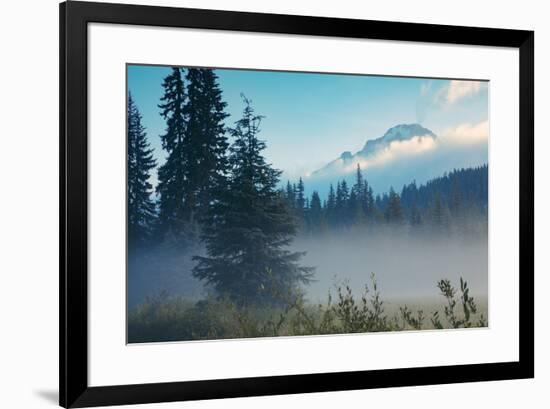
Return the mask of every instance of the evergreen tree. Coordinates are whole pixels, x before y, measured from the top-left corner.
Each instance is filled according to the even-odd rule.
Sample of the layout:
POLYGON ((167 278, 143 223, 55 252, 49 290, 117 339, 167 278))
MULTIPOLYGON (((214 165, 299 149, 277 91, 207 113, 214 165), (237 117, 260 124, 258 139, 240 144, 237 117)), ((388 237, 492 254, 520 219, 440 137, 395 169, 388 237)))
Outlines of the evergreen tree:
POLYGON ((367 217, 370 221, 374 219, 375 209, 375 204, 374 193, 372 187, 368 185, 366 181, 365 180, 366 202, 366 208, 365 213, 367 217))
POLYGON ((433 202, 431 213, 431 219, 432 223, 436 228, 441 229, 445 229, 449 227, 449 210, 447 206, 444 202, 439 192, 436 192, 433 202))
POLYGON ((212 69, 189 68, 186 76, 187 86, 187 101, 184 107, 183 113, 186 120, 186 125, 184 142, 185 160, 183 164, 183 170, 185 181, 184 205, 186 221, 191 225, 202 219, 203 215, 202 209, 207 209, 209 203, 212 199, 212 193, 220 183, 223 183, 228 167, 226 153, 228 146, 224 122, 228 115, 225 110, 227 104, 222 100, 222 92, 219 86, 217 76, 212 69))
POLYGON ((361 225, 365 223, 365 218, 367 205, 367 192, 368 186, 364 180, 363 177, 360 166, 361 165, 357 164, 356 175, 356 179, 354 184, 352 187, 349 200, 349 206, 350 216, 353 224, 357 225, 361 225))
POLYGON ((385 211, 385 220, 389 223, 398 224, 403 221, 403 212, 399 195, 394 191, 393 187, 391 187, 389 192, 387 205, 385 211))
POLYGON ((356 174, 355 183, 353 187, 353 188, 357 193, 360 198, 363 194, 363 190, 365 186, 364 184, 364 180, 360 165, 358 162, 356 169, 356 174))
POLYGON ((305 207, 305 195, 304 193, 305 189, 303 181, 301 177, 300 176, 298 184, 296 187, 296 204, 297 210, 300 214, 301 213, 305 207))
POLYGON ((379 195, 381 194, 377 194, 375 198, 375 206, 379 211, 383 210, 384 206, 384 204, 381 196, 379 195))
POLYGON ((349 192, 346 180, 342 180, 341 182, 337 183, 336 195, 335 214, 336 212, 337 223, 341 226, 346 226, 349 221, 349 192))
MULTIPOLYGON (((375 196, 372 188, 363 176, 360 166, 357 166, 354 182, 349 192, 345 180, 337 182, 336 191, 331 183, 327 197, 322 206, 323 220, 329 228, 360 225, 365 221, 370 224, 388 222, 407 223, 413 226, 428 224, 446 227, 450 227, 459 232, 475 231, 482 232, 487 228, 488 178, 488 166, 484 165, 480 167, 456 170, 417 186, 416 181, 402 187, 401 195, 392 190, 375 196)), ((294 198, 292 203, 297 203, 296 197, 300 184, 293 186, 287 183, 287 196, 294 198)), ((312 202, 306 206, 308 212, 312 211, 312 202)))
POLYGON ((162 234, 171 231, 176 237, 193 235, 197 231, 199 223, 203 215, 202 209, 206 209, 212 198, 212 193, 223 181, 227 171, 226 151, 228 146, 225 130, 224 121, 228 115, 225 111, 226 103, 222 101, 222 92, 218 85, 216 73, 210 69, 188 69, 186 75, 187 89, 185 89, 181 68, 173 68, 171 74, 166 77, 163 83, 164 93, 159 106, 162 116, 167 122, 166 133, 161 136, 162 144, 168 155, 165 163, 159 170, 159 182, 157 190, 160 195, 160 226, 162 234))
POLYGON ((422 224, 422 217, 419 210, 416 206, 417 205, 413 204, 410 209, 409 212, 409 222, 411 226, 418 226, 422 224))
POLYGON ((296 200, 294 188, 290 181, 287 181, 286 192, 285 196, 289 206, 292 209, 294 209, 296 204, 296 200))
POLYGON ((321 202, 320 197, 317 191, 314 191, 312 194, 308 214, 308 223, 310 227, 310 231, 318 231, 322 229, 323 221, 322 206, 321 202))
POLYGON ((290 252, 287 248, 296 233, 296 224, 284 200, 276 190, 281 171, 274 169, 261 153, 266 147, 266 143, 258 138, 262 117, 255 114, 249 100, 243 96, 245 106, 242 118, 236 122, 234 128, 229 131, 234 139, 228 158, 231 172, 227 180, 225 188, 218 191, 217 196, 210 204, 208 217, 203 228, 202 237, 206 247, 207 255, 193 257, 198 262, 193 271, 194 275, 213 287, 219 294, 228 296, 240 305, 273 303, 278 301, 271 290, 275 286, 277 291, 292 292, 296 290, 299 283, 308 283, 313 272, 312 268, 300 266, 298 261, 304 253, 290 252))
POLYGON ((295 197, 295 215, 297 219, 298 225, 299 230, 303 230, 305 226, 305 218, 308 205, 307 200, 305 197, 305 189, 303 181, 301 176, 297 185, 294 185, 295 197))
POLYGON ((186 98, 181 69, 173 66, 171 74, 166 77, 163 82, 164 94, 159 105, 161 115, 167 122, 165 134, 161 135, 162 148, 167 152, 167 160, 158 170, 158 179, 157 192, 160 196, 159 205, 159 228, 162 236, 168 232, 178 235, 183 231, 185 222, 184 194, 185 190, 185 175, 184 171, 188 158, 186 154, 184 141, 186 126, 184 115, 184 107, 186 98))
POLYGON ((336 197, 333 185, 331 183, 330 185, 329 192, 325 208, 326 218, 327 218, 327 222, 329 226, 333 227, 337 224, 336 217, 336 197))
POLYGON ((152 186, 149 182, 151 170, 156 166, 156 162, 153 158, 153 152, 147 139, 145 129, 141 124, 142 117, 129 92, 128 97, 127 128, 128 182, 127 186, 128 204, 128 243, 130 250, 143 244, 150 238, 156 215, 155 204, 151 198, 152 186))
POLYGON ((462 193, 459 186, 458 179, 459 178, 453 177, 452 182, 450 202, 450 210, 453 216, 457 218, 460 214, 462 209, 462 193))

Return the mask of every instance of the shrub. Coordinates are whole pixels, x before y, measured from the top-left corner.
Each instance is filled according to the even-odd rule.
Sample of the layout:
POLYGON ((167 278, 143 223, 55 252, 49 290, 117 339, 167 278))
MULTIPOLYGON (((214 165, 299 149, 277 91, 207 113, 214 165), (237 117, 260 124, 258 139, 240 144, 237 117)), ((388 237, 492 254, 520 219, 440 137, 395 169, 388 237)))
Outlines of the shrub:
MULTIPOLYGON (((330 290, 326 302, 316 305, 309 304, 302 292, 283 291, 273 286, 265 289, 273 297, 280 300, 280 306, 260 307, 241 307, 228 299, 210 297, 194 303, 181 297, 169 297, 165 292, 150 298, 130 312, 128 318, 128 343, 218 339, 355 333, 389 331, 418 330, 427 329, 424 312, 421 308, 414 312, 407 306, 401 306, 396 314, 391 315, 386 312, 374 274, 371 274, 371 282, 359 297, 355 297, 349 284, 336 285, 334 289, 335 297, 330 290)), ((436 329, 483 327, 488 324, 482 313, 474 320, 479 309, 470 294, 467 282, 461 278, 459 290, 455 289, 448 279, 437 281, 437 286, 446 301, 443 307, 444 323, 439 310, 432 311, 430 319, 431 326, 436 329)))

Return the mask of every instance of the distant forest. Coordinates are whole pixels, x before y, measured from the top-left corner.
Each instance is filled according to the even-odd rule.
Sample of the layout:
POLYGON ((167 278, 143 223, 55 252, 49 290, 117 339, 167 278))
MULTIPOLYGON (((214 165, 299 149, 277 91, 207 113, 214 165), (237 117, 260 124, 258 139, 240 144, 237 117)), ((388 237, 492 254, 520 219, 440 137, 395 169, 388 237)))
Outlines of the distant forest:
POLYGON ((322 201, 317 192, 306 198, 303 179, 281 188, 281 172, 269 163, 263 153, 267 146, 260 136, 263 116, 256 114, 251 101, 244 96, 242 116, 229 126, 225 123, 228 116, 215 70, 194 68, 184 69, 174 67, 162 83, 163 93, 158 106, 167 126, 160 138, 167 159, 162 165, 157 164, 138 108, 129 92, 127 109, 128 133, 127 149, 128 177, 128 254, 162 245, 191 249, 194 253, 192 274, 221 296, 228 297, 238 305, 273 303, 274 296, 266 293, 266 288, 277 288, 278 292, 295 294, 299 285, 311 282, 315 268, 300 265, 304 253, 290 251, 290 245, 297 235, 378 225, 428 226, 432 232, 436 229, 487 229, 487 166, 471 169, 459 169, 418 187, 414 182, 404 187, 400 193, 392 190, 376 197, 358 165, 355 183, 349 187, 344 179, 331 188, 327 198, 322 201), (157 172, 158 182, 154 193, 150 180, 153 171, 157 172))
POLYGON ((486 229, 488 197, 488 165, 478 167, 454 170, 417 187, 416 181, 402 187, 400 194, 392 188, 387 193, 375 195, 358 163, 354 183, 351 187, 345 180, 338 181, 335 188, 331 183, 327 199, 322 200, 315 190, 309 198, 304 195, 305 185, 301 177, 297 183, 287 182, 286 188, 279 191, 298 220, 301 230, 310 233, 316 233, 327 230, 344 230, 363 226, 384 225, 408 225, 414 227, 430 227, 443 231, 451 229, 465 230, 474 228, 478 231, 486 229))

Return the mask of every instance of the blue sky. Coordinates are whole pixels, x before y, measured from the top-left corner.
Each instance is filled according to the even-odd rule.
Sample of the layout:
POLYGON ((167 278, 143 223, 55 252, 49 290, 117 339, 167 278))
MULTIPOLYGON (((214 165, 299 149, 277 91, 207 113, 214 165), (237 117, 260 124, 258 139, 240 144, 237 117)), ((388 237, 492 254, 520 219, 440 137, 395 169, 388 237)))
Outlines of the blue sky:
MULTIPOLYGON (((395 77, 262 71, 227 69, 216 69, 224 99, 228 104, 228 126, 239 119, 243 106, 240 94, 244 93, 252 102, 257 114, 265 115, 260 137, 267 142, 266 157, 276 167, 284 171, 284 177, 294 179, 316 170, 336 158, 344 151, 356 152, 362 148, 367 140, 382 136, 391 126, 404 123, 419 123, 439 135, 451 135, 455 142, 470 135, 474 126, 488 124, 488 84, 484 82, 395 77)), ((160 164, 164 161, 164 153, 161 148, 159 135, 165 131, 165 122, 159 115, 158 103, 163 92, 161 84, 163 79, 170 71, 171 67, 128 65, 128 87, 143 117, 143 123, 160 164)), ((486 150, 488 134, 482 138, 478 148, 486 150)))

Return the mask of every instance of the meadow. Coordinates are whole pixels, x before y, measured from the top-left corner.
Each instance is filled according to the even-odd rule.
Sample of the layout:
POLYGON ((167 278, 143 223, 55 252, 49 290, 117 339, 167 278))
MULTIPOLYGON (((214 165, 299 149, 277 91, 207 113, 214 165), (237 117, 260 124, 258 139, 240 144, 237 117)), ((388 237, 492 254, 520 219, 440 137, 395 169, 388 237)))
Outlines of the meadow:
POLYGON ((404 304, 397 301, 384 301, 373 273, 370 282, 359 296, 354 295, 352 289, 348 284, 336 285, 329 291, 324 302, 316 304, 308 302, 303 293, 282 293, 273 288, 268 290, 279 303, 271 306, 238 306, 228 298, 210 297, 196 302, 181 296, 169 296, 166 292, 162 292, 131 309, 128 314, 128 343, 137 343, 287 336, 339 334, 375 332, 487 327, 488 308, 486 299, 475 300, 470 294, 468 283, 461 278, 456 288, 449 280, 444 279, 436 282, 440 301, 421 299, 404 304))

